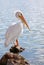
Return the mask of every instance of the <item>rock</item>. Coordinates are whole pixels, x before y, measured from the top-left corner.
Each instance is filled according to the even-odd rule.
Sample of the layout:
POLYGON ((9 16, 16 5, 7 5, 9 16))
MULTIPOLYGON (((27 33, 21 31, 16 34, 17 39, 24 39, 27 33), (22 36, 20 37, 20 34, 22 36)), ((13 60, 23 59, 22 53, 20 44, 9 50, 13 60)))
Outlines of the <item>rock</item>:
POLYGON ((18 54, 16 54, 9 52, 10 53, 6 53, 0 60, 0 65, 30 65, 27 61, 26 59, 25 61, 25 58, 18 54))
POLYGON ((10 52, 17 53, 23 52, 25 49, 19 46, 15 47, 17 46, 13 46, 10 48, 10 52))
POLYGON ((10 48, 10 52, 6 53, 0 60, 0 65, 30 65, 25 58, 18 54, 19 53, 24 51, 25 49, 19 46, 20 45, 17 46, 15 45, 10 48))

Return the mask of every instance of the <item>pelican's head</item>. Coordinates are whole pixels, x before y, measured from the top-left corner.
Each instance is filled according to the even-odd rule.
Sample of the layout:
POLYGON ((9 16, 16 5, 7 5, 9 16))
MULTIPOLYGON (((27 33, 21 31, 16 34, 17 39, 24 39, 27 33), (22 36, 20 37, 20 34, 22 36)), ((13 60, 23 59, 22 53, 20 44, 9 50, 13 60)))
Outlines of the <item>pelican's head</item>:
POLYGON ((15 16, 21 20, 24 25, 26 25, 26 27, 30 30, 29 26, 23 15, 24 14, 20 11, 17 11, 15 14, 15 16))

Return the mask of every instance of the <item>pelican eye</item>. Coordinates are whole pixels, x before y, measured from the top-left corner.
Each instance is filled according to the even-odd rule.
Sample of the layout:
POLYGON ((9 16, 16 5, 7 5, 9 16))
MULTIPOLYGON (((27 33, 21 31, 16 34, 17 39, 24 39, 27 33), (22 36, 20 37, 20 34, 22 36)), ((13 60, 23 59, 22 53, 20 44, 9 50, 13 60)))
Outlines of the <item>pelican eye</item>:
POLYGON ((22 16, 22 13, 21 14, 22 16))
POLYGON ((22 13, 19 13, 19 16, 22 16, 22 13))

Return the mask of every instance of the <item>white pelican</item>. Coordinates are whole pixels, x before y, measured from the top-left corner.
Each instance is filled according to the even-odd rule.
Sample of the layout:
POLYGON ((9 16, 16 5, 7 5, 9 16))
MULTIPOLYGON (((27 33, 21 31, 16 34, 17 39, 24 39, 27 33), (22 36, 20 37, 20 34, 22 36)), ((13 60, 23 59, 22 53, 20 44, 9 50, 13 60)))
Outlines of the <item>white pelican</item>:
POLYGON ((12 42, 14 43, 16 40, 16 45, 20 45, 18 43, 18 38, 21 34, 23 31, 23 23, 30 31, 30 29, 27 22, 24 17, 22 12, 20 11, 16 11, 15 16, 21 20, 21 21, 15 24, 10 26, 7 30, 5 37, 6 38, 5 42, 5 46, 9 46, 7 45, 12 42))

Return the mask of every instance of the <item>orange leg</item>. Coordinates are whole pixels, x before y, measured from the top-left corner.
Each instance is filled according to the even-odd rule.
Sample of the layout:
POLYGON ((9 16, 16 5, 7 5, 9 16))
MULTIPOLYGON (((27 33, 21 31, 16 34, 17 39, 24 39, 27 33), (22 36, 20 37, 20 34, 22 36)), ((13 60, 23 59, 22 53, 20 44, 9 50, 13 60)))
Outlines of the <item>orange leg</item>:
POLYGON ((19 43, 17 39, 16 40, 15 46, 19 46, 19 43))

